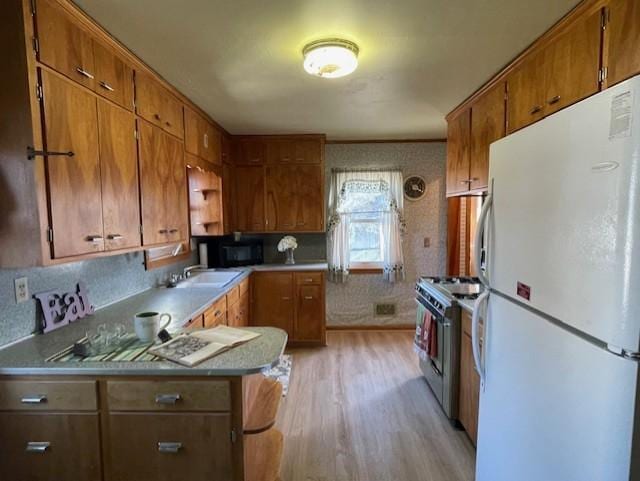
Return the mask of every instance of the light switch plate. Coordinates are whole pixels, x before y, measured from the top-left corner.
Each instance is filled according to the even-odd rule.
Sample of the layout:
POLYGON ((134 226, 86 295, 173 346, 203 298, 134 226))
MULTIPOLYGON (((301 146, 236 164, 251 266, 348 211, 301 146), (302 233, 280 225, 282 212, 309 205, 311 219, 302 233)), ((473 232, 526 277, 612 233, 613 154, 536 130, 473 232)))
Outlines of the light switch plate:
POLYGON ((26 276, 21 278, 15 279, 14 283, 15 287, 15 297, 17 303, 22 303, 28 301, 29 297, 28 280, 26 276))
POLYGON ((424 237, 423 244, 424 248, 429 248, 431 245, 431 239, 428 237, 424 237))

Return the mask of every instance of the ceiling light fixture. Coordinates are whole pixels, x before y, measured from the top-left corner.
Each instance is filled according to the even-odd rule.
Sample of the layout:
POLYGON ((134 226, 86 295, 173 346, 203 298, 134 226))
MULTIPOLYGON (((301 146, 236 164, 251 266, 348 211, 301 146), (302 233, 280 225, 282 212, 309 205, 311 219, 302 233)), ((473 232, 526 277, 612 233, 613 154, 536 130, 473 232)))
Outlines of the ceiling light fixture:
POLYGON ((332 38, 314 41, 306 45, 303 50, 304 62, 304 68, 309 74, 325 78, 336 78, 348 75, 354 71, 358 65, 358 58, 359 48, 355 43, 341 39, 332 38))

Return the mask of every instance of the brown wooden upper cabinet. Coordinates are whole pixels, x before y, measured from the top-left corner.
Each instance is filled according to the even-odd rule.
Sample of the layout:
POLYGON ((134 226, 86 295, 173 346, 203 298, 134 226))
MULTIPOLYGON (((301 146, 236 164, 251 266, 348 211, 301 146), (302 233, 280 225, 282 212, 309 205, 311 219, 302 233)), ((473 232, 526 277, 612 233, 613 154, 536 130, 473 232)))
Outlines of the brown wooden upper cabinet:
POLYGON ((136 72, 136 110, 139 115, 153 124, 161 128, 165 131, 181 139, 184 137, 183 118, 183 108, 182 103, 178 100, 154 78, 144 73, 136 72))
POLYGON ((597 92, 600 87, 600 58, 602 26, 602 11, 598 11, 578 20, 546 46, 526 59, 507 79, 508 91, 508 133, 513 132, 597 92))
POLYGON ((264 232, 267 227, 265 215, 265 171, 264 166, 255 166, 239 165, 234 167, 234 193, 235 197, 234 210, 234 215, 235 219, 234 228, 239 231, 246 232, 264 232))
POLYGON ((320 163, 322 160, 322 144, 319 139, 293 138, 270 138, 266 140, 266 163, 275 164, 313 163, 320 163))
POLYGON ((469 170, 470 190, 484 189, 488 188, 489 148, 491 143, 505 136, 506 118, 505 106, 506 106, 505 92, 506 84, 502 82, 493 87, 472 104, 471 111, 471 128, 470 133, 471 137, 469 170))
POLYGON ((640 3, 636 0, 609 0, 606 15, 605 53, 607 72, 606 84, 610 86, 620 82, 640 73, 640 3))
POLYGON ((102 96, 130 110, 133 110, 133 68, 111 49, 96 40, 86 31, 74 22, 70 16, 59 6, 49 0, 38 0, 36 9, 38 58, 41 62, 79 83, 93 90, 102 96))
POLYGON ((192 109, 185 106, 184 111, 185 145, 185 150, 188 152, 214 164, 221 164, 222 160, 221 155, 221 145, 222 137, 220 131, 192 109))
POLYGON ((266 177, 267 185, 267 231, 282 232, 322 231, 324 215, 323 182, 323 166, 297 164, 299 165, 271 165, 267 167, 266 177))
POLYGON ((234 159, 235 162, 241 164, 261 164, 265 163, 266 155, 266 145, 264 139, 261 137, 242 137, 237 140, 235 144, 237 152, 234 159))
POLYGON ((446 189, 448 195, 462 193, 469 190, 471 182, 469 178, 470 166, 470 144, 471 110, 466 109, 456 117, 448 121, 447 145, 446 189))
POLYGON ((188 236, 188 215, 183 144, 174 137, 153 126, 138 120, 139 141, 138 148, 140 178, 143 236, 143 245, 146 246, 186 240, 188 236))

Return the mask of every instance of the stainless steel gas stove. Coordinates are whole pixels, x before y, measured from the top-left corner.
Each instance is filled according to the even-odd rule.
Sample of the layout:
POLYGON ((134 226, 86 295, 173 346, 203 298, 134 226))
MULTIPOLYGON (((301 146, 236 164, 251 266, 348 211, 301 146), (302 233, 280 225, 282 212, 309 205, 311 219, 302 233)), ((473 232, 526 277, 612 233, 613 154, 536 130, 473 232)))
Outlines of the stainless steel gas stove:
POLYGON ((441 405, 448 418, 454 423, 458 420, 461 322, 460 306, 457 302, 458 299, 473 299, 481 293, 482 288, 479 279, 472 277, 420 277, 416 285, 417 320, 415 346, 420 359, 420 367, 431 389, 441 405))

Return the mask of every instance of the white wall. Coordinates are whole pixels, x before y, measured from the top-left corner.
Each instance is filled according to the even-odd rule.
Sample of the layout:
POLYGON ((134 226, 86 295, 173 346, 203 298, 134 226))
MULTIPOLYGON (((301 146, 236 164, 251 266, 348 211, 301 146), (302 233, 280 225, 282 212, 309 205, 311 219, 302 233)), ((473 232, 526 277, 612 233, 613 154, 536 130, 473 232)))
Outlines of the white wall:
POLYGON ((446 268, 446 237, 447 231, 445 185, 446 144, 442 143, 383 143, 361 144, 327 144, 325 154, 327 190, 331 168, 372 168, 399 167, 405 175, 420 175, 425 178, 427 193, 421 200, 413 202, 405 199, 405 214, 407 229, 403 243, 405 261, 406 281, 393 285, 383 282, 380 274, 351 275, 346 284, 327 283, 327 324, 331 326, 413 324, 415 320, 414 285, 418 275, 444 275, 446 268), (396 303, 396 317, 374 317, 374 302, 387 302, 396 303), (431 244, 429 248, 424 247, 424 237, 430 237, 431 244))

